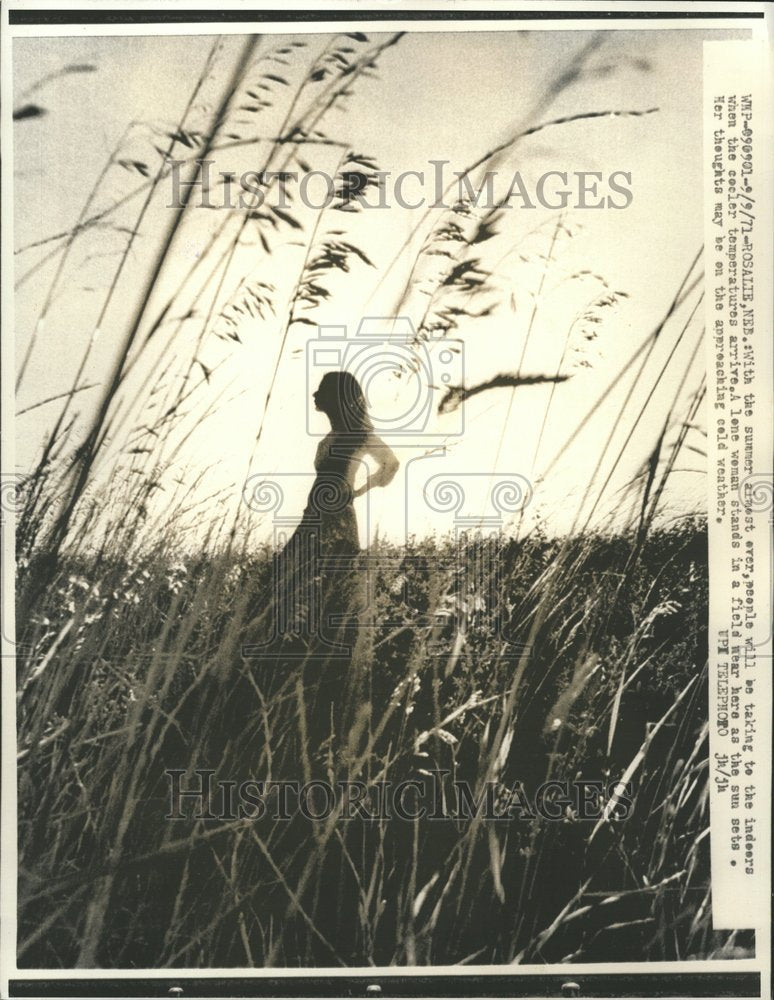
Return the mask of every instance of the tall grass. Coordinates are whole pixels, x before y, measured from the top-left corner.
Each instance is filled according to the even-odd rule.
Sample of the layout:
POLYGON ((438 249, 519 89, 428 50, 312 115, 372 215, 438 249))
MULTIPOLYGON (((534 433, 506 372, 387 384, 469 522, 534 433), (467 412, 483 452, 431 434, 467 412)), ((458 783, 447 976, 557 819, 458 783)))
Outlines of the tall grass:
MULTIPOLYGON (((188 218, 184 205, 159 243, 90 425, 79 440, 72 407, 89 359, 87 351, 35 468, 23 481, 18 522, 19 965, 23 967, 306 966, 652 960, 739 954, 751 942, 712 931, 709 905, 706 689, 706 526, 699 518, 660 519, 664 494, 703 400, 701 386, 681 414, 688 367, 640 476, 630 485, 631 517, 615 534, 594 531, 591 519, 609 484, 597 475, 617 439, 610 435, 586 489, 574 531, 558 540, 534 530, 491 542, 498 586, 463 569, 482 562, 482 539, 378 543, 369 551, 374 597, 350 661, 246 660, 239 654, 248 623, 271 601, 272 553, 249 547, 244 504, 227 518, 191 496, 200 484, 183 479, 159 518, 145 523, 156 493, 188 437, 215 405, 201 348, 216 337, 238 351, 241 315, 277 323, 266 356, 268 387, 256 430, 258 446, 291 324, 313 324, 317 307, 332 294, 331 275, 374 266, 372 247, 341 238, 341 214, 357 210, 347 176, 373 184, 375 161, 322 131, 325 118, 401 39, 334 35, 312 54, 300 43, 244 41, 209 120, 197 123, 191 111, 219 50, 213 46, 187 108, 151 167, 117 149, 108 165, 138 173, 138 187, 109 207, 93 212, 94 190, 73 229, 51 238, 59 258, 40 318, 51 312, 69 254, 136 198, 142 199, 100 313, 104 317, 137 232, 181 145, 191 160, 241 143, 261 148, 264 169, 280 172, 320 147, 335 147, 341 181, 333 207, 313 213, 261 209, 219 221, 193 267, 172 290, 162 281, 188 218), (635 810, 625 822, 607 815, 595 825, 567 808, 559 821, 458 819, 444 805, 441 819, 412 821, 217 819, 170 821, 168 769, 213 768, 223 780, 423 780, 438 769, 480 791, 494 781, 505 798, 516 781, 533 790, 548 778, 631 782, 635 810), (239 273, 238 249, 246 231, 255 232, 268 263, 280 240, 300 239, 298 273, 285 300, 264 273, 239 273), (196 503, 210 519, 193 554, 184 529, 196 503), (263 108, 282 108, 278 131, 258 136, 252 122, 263 108)), ((417 326, 420 340, 449 334, 489 313, 504 295, 500 270, 523 246, 503 229, 501 213, 462 201, 435 221, 424 215, 377 281, 401 267, 400 308, 421 285, 426 295, 417 326), (480 249, 497 236, 494 263, 480 249)), ((478 386, 454 386, 446 406, 479 392, 553 382, 542 429, 559 394, 577 325, 622 296, 590 269, 565 280, 596 290, 572 322, 556 371, 542 376, 521 371, 546 279, 553 269, 565 223, 552 219, 534 306, 525 323, 518 367, 478 386)), ((593 68, 597 36, 571 57, 502 143, 473 162, 467 174, 495 166, 540 130, 612 114, 609 109, 550 117, 552 102, 593 68)), ((619 374, 635 373, 620 413, 629 420, 635 384, 655 392, 691 322, 672 332, 699 281, 696 258, 665 315, 619 374), (668 362, 653 375, 647 363, 669 336, 668 362)), ((608 385, 589 410, 588 421, 613 388, 608 385)), ((622 450, 642 428, 639 411, 622 450)))
POLYGON ((724 954, 725 938, 711 929, 709 908, 706 689, 706 537, 702 522, 687 521, 649 533, 632 564, 633 538, 586 535, 568 544, 536 537, 522 543, 504 542, 498 555, 508 634, 531 635, 531 650, 513 696, 514 666, 479 601, 451 672, 436 649, 451 650, 460 618, 453 614, 441 630, 424 615, 452 549, 437 542, 396 550, 383 543, 374 553, 378 576, 373 621, 348 668, 325 676, 313 662, 242 662, 238 647, 241 624, 268 600, 272 567, 267 553, 248 560, 225 555, 175 561, 163 543, 138 559, 104 558, 98 574, 89 559, 62 566, 38 612, 20 635, 30 652, 19 692, 20 963, 33 966, 318 965, 672 959, 724 954), (624 779, 633 785, 634 811, 626 821, 588 822, 568 809, 561 820, 310 821, 297 814, 289 823, 245 818, 171 822, 168 768, 185 769, 191 786, 196 768, 211 767, 222 779, 399 781, 439 769, 481 791, 486 780, 533 789, 548 778, 624 779), (325 684, 335 684, 338 707, 331 725, 326 713, 325 684), (550 585, 562 547, 561 583, 550 585))

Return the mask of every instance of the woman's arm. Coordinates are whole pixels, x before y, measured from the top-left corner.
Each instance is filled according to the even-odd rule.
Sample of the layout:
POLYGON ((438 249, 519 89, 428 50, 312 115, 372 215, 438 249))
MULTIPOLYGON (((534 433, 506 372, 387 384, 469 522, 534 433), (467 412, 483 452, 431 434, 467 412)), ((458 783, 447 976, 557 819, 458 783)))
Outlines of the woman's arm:
POLYGON ((354 497, 362 496, 372 488, 378 486, 383 487, 389 484, 397 473, 400 463, 394 453, 384 441, 375 434, 371 434, 366 442, 365 453, 375 459, 377 466, 376 470, 368 475, 365 483, 354 492, 354 497))

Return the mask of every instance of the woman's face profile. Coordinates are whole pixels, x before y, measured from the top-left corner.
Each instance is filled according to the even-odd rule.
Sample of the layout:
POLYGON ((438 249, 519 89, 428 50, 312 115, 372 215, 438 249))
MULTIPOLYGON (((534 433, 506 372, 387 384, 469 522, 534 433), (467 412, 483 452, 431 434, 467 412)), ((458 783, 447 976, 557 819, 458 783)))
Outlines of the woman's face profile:
POLYGON ((312 396, 315 408, 328 416, 335 431, 362 431, 364 427, 369 426, 366 410, 366 406, 361 387, 355 378, 347 372, 327 372, 323 377, 317 389, 312 396))
POLYGON ((330 400, 330 379, 324 375, 317 389, 313 394, 313 399, 315 407, 318 411, 326 412, 329 408, 330 400))

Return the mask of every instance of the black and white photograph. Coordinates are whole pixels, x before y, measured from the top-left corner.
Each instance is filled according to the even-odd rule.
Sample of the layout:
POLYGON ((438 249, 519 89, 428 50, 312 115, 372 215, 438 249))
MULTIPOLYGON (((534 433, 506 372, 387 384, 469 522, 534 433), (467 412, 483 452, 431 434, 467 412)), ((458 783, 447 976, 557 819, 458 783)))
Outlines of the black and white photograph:
POLYGON ((353 4, 277 6, 14 2, 3 16, 3 882, 2 980, 8 996, 323 995, 334 995, 453 996, 766 996, 770 988, 771 478, 771 17, 764 4, 353 4), (121 978, 159 984, 159 992, 99 992, 121 978))

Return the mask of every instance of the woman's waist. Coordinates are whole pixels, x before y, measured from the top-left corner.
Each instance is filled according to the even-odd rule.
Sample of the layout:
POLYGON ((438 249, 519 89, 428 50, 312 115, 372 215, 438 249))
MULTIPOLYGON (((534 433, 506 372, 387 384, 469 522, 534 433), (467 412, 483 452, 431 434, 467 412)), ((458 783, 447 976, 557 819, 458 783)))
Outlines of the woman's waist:
POLYGON ((327 474, 317 476, 308 496, 305 512, 317 513, 322 516, 339 514, 347 510, 351 510, 354 498, 354 486, 343 477, 327 474))

